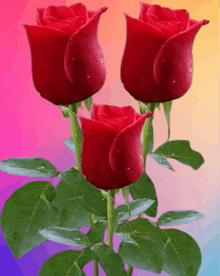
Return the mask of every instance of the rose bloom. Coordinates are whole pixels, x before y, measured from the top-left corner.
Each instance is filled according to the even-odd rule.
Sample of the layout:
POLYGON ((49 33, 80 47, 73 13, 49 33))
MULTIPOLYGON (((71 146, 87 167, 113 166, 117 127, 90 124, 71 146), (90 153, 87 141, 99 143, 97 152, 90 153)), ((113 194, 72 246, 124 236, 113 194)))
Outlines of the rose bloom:
POLYGON ((146 118, 150 117, 153 113, 142 114, 136 114, 133 108, 129 106, 120 108, 120 107, 106 105, 102 106, 92 105, 92 118, 90 119, 80 117, 83 139, 81 159, 81 165, 82 171, 87 180, 98 188, 106 190, 110 189, 121 188, 135 182, 141 175, 143 171, 143 162, 141 142, 140 140, 141 130, 146 118))
POLYGON ((100 15, 108 9, 104 7, 97 11, 88 11, 83 4, 78 3, 69 7, 61 6, 60 7, 50 6, 46 8, 36 8, 37 26, 31 26, 24 24, 27 34, 29 40, 32 60, 32 71, 33 81, 36 89, 41 95, 44 98, 55 104, 62 105, 72 104, 76 102, 84 100, 100 90, 105 80, 106 75, 103 58, 100 47, 97 40, 97 29, 100 15))
POLYGON ((190 19, 187 10, 173 10, 156 5, 141 3, 141 9, 139 19, 135 19, 125 15, 127 23, 127 40, 121 66, 121 79, 126 90, 136 99, 147 103, 156 102, 164 102, 176 99, 184 95, 190 87, 192 79, 192 47, 194 38, 201 26, 210 22, 206 20, 198 21, 190 19))

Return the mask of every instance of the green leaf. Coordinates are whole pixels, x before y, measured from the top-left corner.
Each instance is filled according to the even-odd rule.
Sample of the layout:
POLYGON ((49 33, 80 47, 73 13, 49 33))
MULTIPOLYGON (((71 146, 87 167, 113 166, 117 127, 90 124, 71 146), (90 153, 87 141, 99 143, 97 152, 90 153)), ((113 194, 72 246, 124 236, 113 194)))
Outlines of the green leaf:
POLYGON ((114 211, 114 216, 118 217, 117 218, 117 222, 120 222, 129 219, 129 218, 144 212, 145 211, 154 203, 154 200, 142 198, 140 199, 134 200, 125 204, 120 205, 115 208, 114 211))
POLYGON ((171 170, 172 171, 174 171, 174 169, 166 159, 165 157, 152 153, 150 155, 156 162, 162 166, 171 170))
POLYGON ((189 211, 169 211, 165 213, 162 214, 157 221, 157 225, 164 226, 168 226, 184 224, 192 222, 202 218, 204 216, 200 213, 195 211, 187 210, 189 211))
POLYGON ((154 112, 155 109, 158 108, 156 109, 160 110, 160 102, 156 102, 152 103, 145 103, 147 106, 149 111, 154 112))
POLYGON ((87 236, 91 242, 92 244, 101 243, 103 241, 104 233, 106 229, 108 226, 107 222, 103 222, 99 221, 100 222, 97 222, 93 225, 91 227, 87 234, 87 236))
POLYGON ((61 109, 63 116, 67 118, 68 116, 69 118, 69 113, 67 109, 67 106, 66 108, 63 106, 59 106, 60 110, 61 109))
POLYGON ((67 139, 61 142, 65 145, 65 146, 73 152, 75 152, 75 147, 73 141, 73 140, 74 139, 70 138, 68 139, 67 139))
POLYGON ((53 205, 57 207, 58 211, 60 214, 60 222, 59 226, 61 227, 75 229, 83 228, 90 225, 89 217, 89 213, 84 209, 81 203, 82 197, 77 194, 66 182, 61 180, 56 188, 56 195, 53 201, 53 205))
POLYGON ((105 272, 107 276, 111 276, 116 275, 125 276, 127 275, 124 269, 124 265, 122 260, 120 256, 116 253, 114 252, 112 248, 105 244, 96 244, 91 247, 91 250, 95 252, 97 256, 99 262, 105 272))
POLYGON ((82 102, 80 101, 76 103, 75 102, 76 110, 78 108, 82 108, 82 104, 81 106, 82 102))
POLYGON ((146 106, 143 102, 139 101, 138 104, 139 102, 139 106, 140 112, 141 114, 145 114, 145 113, 149 112, 149 110, 147 106, 147 104, 146 106))
POLYGON ((31 182, 21 187, 14 192, 6 201, 3 207, 1 216, 2 224, 2 231, 5 238, 9 246, 16 258, 20 258, 35 247, 46 241, 46 239, 39 234, 39 231, 55 223, 53 220, 54 218, 54 209, 50 202, 47 199, 46 194, 52 194, 54 189, 50 182, 40 181, 31 182))
POLYGON ((131 195, 134 200, 136 199, 145 198, 151 199, 155 201, 150 208, 147 209, 144 213, 149 216, 154 217, 156 216, 157 212, 157 205, 158 205, 157 201, 157 197, 153 182, 151 180, 147 175, 145 172, 144 172, 140 178, 134 183, 130 185, 129 186, 129 190, 131 195))
POLYGON ((116 232, 117 236, 122 239, 123 242, 121 243, 119 248, 118 253, 122 258, 124 262, 132 267, 140 269, 148 270, 159 274, 162 270, 163 261, 164 241, 164 236, 162 231, 156 226, 146 219, 140 218, 119 225, 116 232))
POLYGON ((69 250, 58 253, 52 256, 44 263, 39 272, 38 276, 78 276, 85 275, 81 269, 87 263, 95 259, 96 257, 95 253, 89 249, 86 249, 82 251, 69 250))
POLYGON ((179 230, 175 229, 167 229, 163 231, 167 239, 165 247, 164 258, 163 270, 169 274, 173 276, 196 276, 199 270, 201 263, 201 252, 196 242, 192 237, 185 233, 179 230))
POLYGON ((128 186, 121 188, 122 193, 124 198, 127 204, 128 201, 129 189, 129 187, 128 186))
POLYGON ((47 160, 40 158, 10 158, 8 159, 2 160, 0 163, 0 170, 10 174, 37 177, 45 177, 45 178, 58 176, 59 172, 55 167, 47 160))
POLYGON ((59 105, 59 109, 60 108, 62 112, 64 117, 70 117, 70 114, 75 115, 77 112, 77 108, 80 107, 81 107, 81 102, 77 102, 77 103, 69 105, 59 105))
POLYGON ((136 240, 140 239, 139 238, 161 243, 161 242, 164 238, 164 235, 160 228, 155 224, 144 218, 137 218, 137 219, 126 222, 118 225, 116 232, 117 236, 125 242, 130 243, 137 244, 136 240))
POLYGON ((100 216, 105 217, 107 216, 107 202, 102 195, 101 190, 99 190, 92 185, 92 184, 87 181, 81 172, 72 168, 71 168, 59 174, 59 177, 67 183, 74 191, 77 195, 81 197, 81 203, 86 210, 90 213, 100 216))
POLYGON ((172 105, 172 101, 167 102, 161 103, 163 104, 164 114, 165 112, 165 117, 167 122, 168 130, 168 139, 166 140, 169 140, 170 136, 170 113, 172 105))
POLYGON ((84 101, 86 107, 89 112, 91 112, 91 111, 92 97, 90 97, 85 100, 84 101))
POLYGON ((176 160, 183 164, 187 165, 191 167, 195 170, 199 168, 204 162, 204 160, 201 154, 191 149, 189 141, 183 140, 174 140, 165 143, 155 150, 153 154, 161 156, 167 158, 171 158, 176 160))
POLYGON ((42 236, 49 240, 59 243, 64 244, 70 246, 84 248, 91 246, 91 243, 86 235, 81 232, 77 230, 59 227, 48 227, 38 232, 42 235, 42 236))

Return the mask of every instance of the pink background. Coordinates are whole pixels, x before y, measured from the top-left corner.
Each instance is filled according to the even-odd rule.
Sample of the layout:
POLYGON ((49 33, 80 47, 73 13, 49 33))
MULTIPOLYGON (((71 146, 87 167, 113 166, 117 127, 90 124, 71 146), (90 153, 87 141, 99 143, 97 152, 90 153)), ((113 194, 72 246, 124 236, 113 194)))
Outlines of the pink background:
MULTIPOLYGON (((203 263, 199 275, 218 275, 218 262, 219 206, 219 105, 218 78, 219 74, 218 65, 218 7, 217 0, 199 0, 191 1, 157 0, 149 3, 166 6, 172 9, 186 9, 190 14, 191 18, 196 20, 209 19, 211 23, 201 28, 195 39, 193 50, 193 83, 187 94, 178 100, 174 101, 171 116, 171 139, 185 139, 190 141, 193 149, 202 153, 206 163, 196 171, 173 160, 169 161, 175 169, 175 173, 161 167, 148 157, 146 171, 154 182, 159 200, 158 216, 164 212, 170 210, 193 209, 202 212, 205 216, 202 220, 179 228, 192 235, 200 245, 203 255, 203 263)), ((1 65, 0 69, 1 91, 0 126, 0 160, 12 157, 40 157, 48 159, 56 166, 59 171, 75 165, 74 156, 60 141, 71 137, 68 119, 63 117, 60 109, 43 99, 35 89, 32 82, 30 53, 29 46, 25 31, 18 21, 36 25, 34 7, 53 5, 72 5, 71 1, 28 0, 12 1, 2 1, 0 5, 0 57, 1 65)), ((133 17, 137 18, 139 14, 139 1, 111 0, 97 1, 85 0, 83 2, 89 10, 95 10, 107 5, 108 11, 101 16, 98 33, 98 37, 103 51, 107 73, 106 81, 102 89, 92 98, 96 104, 109 104, 121 106, 132 105, 138 112, 138 104, 124 89, 120 79, 120 65, 125 43, 126 30, 125 21, 122 11, 133 17)), ((66 248, 53 242, 48 242, 29 253, 20 260, 14 260, 2 237, 3 263, 6 271, 4 275, 35 275, 45 260, 52 254, 66 248)), ((0 208, 15 189, 26 183, 37 179, 14 176, 0 172, 0 208)), ((154 123, 155 133, 155 148, 166 141, 166 122, 162 111, 156 111, 154 123)), ((156 275, 145 271, 135 270, 134 275, 156 275)), ((86 269, 88 275, 93 275, 90 264, 86 269)), ((123 203, 123 198, 117 197, 117 204, 123 203)), ((59 181, 55 179, 51 181, 55 184, 59 181)))

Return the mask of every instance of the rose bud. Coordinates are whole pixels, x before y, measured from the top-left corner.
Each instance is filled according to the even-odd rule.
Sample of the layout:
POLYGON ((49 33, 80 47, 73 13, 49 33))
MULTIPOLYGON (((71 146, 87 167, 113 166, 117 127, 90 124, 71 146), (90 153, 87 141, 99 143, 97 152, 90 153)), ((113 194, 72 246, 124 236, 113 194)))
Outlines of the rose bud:
POLYGON ((58 7, 52 6, 45 8, 36 8, 37 26, 32 26, 24 24, 27 34, 29 40, 32 60, 32 72, 33 80, 36 90, 40 93, 42 97, 57 105, 65 105, 72 104, 76 102, 84 100, 100 90, 105 80, 106 75, 103 58, 100 47, 97 40, 97 31, 100 15, 108 9, 104 7, 97 11, 88 11, 83 4, 78 3, 69 7, 61 6, 58 7))
POLYGON ((92 105, 92 118, 90 119, 80 117, 81 122, 83 141, 81 159, 81 165, 82 171, 87 180, 98 188, 106 190, 110 189, 121 188, 135 182, 141 175, 143 171, 143 163, 141 142, 140 140, 141 130, 146 118, 150 117, 153 113, 142 114, 144 115, 136 114, 133 108, 129 106, 120 108, 115 106, 102 106, 92 105))
POLYGON ((184 95, 190 87, 192 79, 192 47, 194 38, 201 26, 210 23, 206 20, 198 21, 190 19, 187 10, 173 10, 156 5, 141 3, 141 10, 139 19, 135 19, 125 15, 127 23, 127 40, 121 66, 121 79, 126 90, 136 99, 147 103, 158 102, 164 102, 176 99, 184 95))

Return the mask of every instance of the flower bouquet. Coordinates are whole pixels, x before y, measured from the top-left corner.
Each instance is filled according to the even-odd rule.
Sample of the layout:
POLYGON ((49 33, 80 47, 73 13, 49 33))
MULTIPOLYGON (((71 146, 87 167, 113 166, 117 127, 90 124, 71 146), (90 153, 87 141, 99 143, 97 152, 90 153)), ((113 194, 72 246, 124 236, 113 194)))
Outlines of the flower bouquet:
POLYGON ((202 155, 191 147, 188 140, 170 140, 170 113, 173 100, 180 98, 188 91, 192 81, 192 47, 195 36, 201 27, 207 24, 207 20, 197 21, 190 18, 187 10, 173 10, 156 5, 141 3, 139 20, 125 14, 127 25, 127 38, 121 65, 121 80, 125 88, 139 103, 139 113, 130 106, 122 107, 92 104, 92 96, 101 89, 105 81, 106 74, 103 56, 97 37, 97 32, 100 16, 108 10, 104 7, 96 11, 89 11, 81 2, 70 6, 36 8, 37 26, 23 24, 29 40, 32 63, 32 71, 34 86, 41 96, 61 109, 64 116, 70 120, 72 137, 62 142, 75 154, 77 165, 60 172, 51 162, 42 158, 11 158, 0 161, 0 170, 10 174, 33 177, 52 178, 56 177, 60 179, 56 188, 48 181, 33 181, 19 188, 6 200, 1 215, 1 225, 4 236, 15 257, 20 258, 34 248, 48 240, 70 246, 70 250, 63 251, 52 256, 44 263, 39 272, 39 276, 60 275, 85 275, 83 268, 88 262, 94 262, 94 272, 89 275, 99 276, 99 264, 107 276, 119 276, 132 275, 133 267, 158 274, 163 271, 173 276, 197 276, 201 263, 201 254, 199 246, 191 236, 180 230, 166 227, 189 223, 202 218, 203 214, 192 210, 169 210, 156 219, 158 203, 156 189, 152 181, 145 171, 148 156, 152 157, 158 164, 174 172, 174 169, 167 159, 173 159, 196 170, 205 162, 202 155), (155 110, 163 110, 167 123, 168 133, 166 142, 154 150, 154 133, 153 122, 155 110), (124 203, 115 207, 115 199, 118 193, 123 193, 124 203), (121 241, 118 250, 114 249, 113 235, 117 235, 121 241), (83 106, 89 111, 90 117, 81 116, 78 111, 83 106), (107 239, 103 236, 107 232, 107 239), (90 226, 89 230, 83 229, 90 226))

